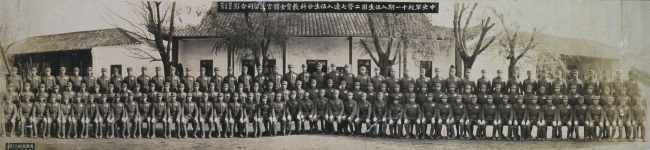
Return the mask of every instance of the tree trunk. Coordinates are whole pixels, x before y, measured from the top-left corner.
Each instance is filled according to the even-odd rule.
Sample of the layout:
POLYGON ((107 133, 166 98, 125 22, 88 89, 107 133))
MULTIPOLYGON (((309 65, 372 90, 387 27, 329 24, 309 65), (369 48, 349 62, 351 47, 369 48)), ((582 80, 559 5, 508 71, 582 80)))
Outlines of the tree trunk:
POLYGON ((456 70, 456 74, 454 74, 458 77, 461 77, 463 73, 463 61, 460 55, 458 50, 456 50, 455 53, 455 66, 454 64, 456 70))
MULTIPOLYGON (((469 58, 466 60, 465 60, 463 64, 464 64, 464 68, 469 68, 471 69, 475 61, 475 59, 469 58)), ((460 71, 464 73, 462 70, 460 71)))
POLYGON ((393 64, 388 63, 388 61, 391 61, 389 60, 384 60, 379 62, 383 62, 379 64, 378 65, 379 69, 380 67, 380 75, 385 76, 383 77, 388 77, 393 64))
POLYGON ((516 68, 516 63, 517 65, 518 60, 516 60, 512 59, 510 62, 509 66, 508 67, 508 78, 510 78, 514 77, 512 73, 516 68))

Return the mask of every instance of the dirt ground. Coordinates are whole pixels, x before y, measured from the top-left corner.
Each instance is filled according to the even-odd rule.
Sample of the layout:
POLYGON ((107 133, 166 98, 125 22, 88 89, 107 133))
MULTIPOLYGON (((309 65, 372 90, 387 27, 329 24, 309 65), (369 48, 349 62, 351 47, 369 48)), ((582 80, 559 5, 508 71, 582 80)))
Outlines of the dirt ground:
MULTIPOLYGON (((186 139, 173 138, 169 139, 158 138, 154 139, 125 139, 121 138, 105 139, 97 139, 93 138, 85 139, 62 139, 52 138, 46 139, 38 138, 34 139, 28 138, 0 138, 1 143, 35 143, 36 149, 161 149, 269 149, 378 149, 490 149, 646 149, 650 148, 650 142, 629 142, 625 140, 612 142, 587 142, 561 141, 502 141, 484 140, 480 141, 474 140, 433 140, 366 138, 362 136, 319 135, 297 135, 254 138, 228 138, 196 139, 189 137, 186 139)), ((162 135, 162 128, 158 130, 158 135, 162 135)), ((487 131, 491 131, 490 126, 487 131)))

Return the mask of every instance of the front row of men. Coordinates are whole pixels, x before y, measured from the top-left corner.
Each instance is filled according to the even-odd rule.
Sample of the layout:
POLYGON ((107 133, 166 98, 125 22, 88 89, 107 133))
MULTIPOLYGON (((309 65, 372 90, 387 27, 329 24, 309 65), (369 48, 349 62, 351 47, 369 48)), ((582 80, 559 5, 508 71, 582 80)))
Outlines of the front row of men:
MULTIPOLYGON (((157 124, 162 122, 164 138, 176 137, 185 139, 190 133, 195 137, 205 138, 218 137, 260 137, 264 133, 269 136, 276 136, 279 131, 283 135, 289 135, 292 131, 291 122, 297 134, 307 133, 304 129, 309 128, 309 133, 361 135, 401 138, 422 138, 439 139, 443 138, 443 125, 447 128, 444 139, 484 139, 488 137, 495 140, 561 140, 563 132, 562 127, 567 126, 567 139, 580 139, 579 126, 583 126, 584 140, 601 141, 601 137, 612 141, 617 131, 620 139, 624 130, 629 141, 641 138, 645 143, 645 103, 643 98, 638 98, 631 102, 629 97, 615 98, 611 96, 595 97, 576 95, 577 102, 569 102, 569 96, 555 96, 543 97, 514 94, 475 95, 469 94, 470 86, 463 87, 467 94, 443 93, 439 83, 435 84, 434 93, 400 93, 398 84, 394 92, 357 92, 331 88, 306 90, 287 90, 287 83, 283 80, 281 89, 277 91, 270 90, 260 91, 258 83, 254 83, 253 89, 250 93, 243 92, 240 82, 237 90, 230 90, 226 83, 220 91, 216 91, 213 83, 206 92, 199 92, 197 83, 191 93, 181 93, 169 92, 170 85, 166 82, 162 92, 157 92, 152 85, 147 93, 140 93, 138 83, 133 93, 125 87, 120 93, 100 94, 98 85, 94 87, 95 94, 88 94, 83 84, 79 93, 69 92, 72 86, 66 86, 68 91, 58 94, 59 86, 54 86, 54 92, 47 93, 43 84, 39 85, 39 93, 24 92, 20 97, 37 97, 36 102, 30 102, 28 98, 14 99, 14 96, 5 96, 5 101, 0 104, 0 127, 1 137, 7 135, 6 130, 13 137, 17 128, 23 136, 48 138, 53 134, 60 138, 86 138, 92 135, 97 138, 111 138, 115 136, 126 138, 156 137, 157 124), (492 135, 488 135, 486 129, 487 125, 492 125, 492 135), (247 126, 252 123, 253 135, 249 134, 247 126), (538 135, 531 134, 534 126, 538 135), (551 126, 551 139, 547 134, 551 126), (504 125, 508 129, 504 135, 504 125), (27 125, 33 126, 28 131, 27 125), (308 121, 309 127, 304 127, 308 121)), ((353 87, 358 91, 360 83, 356 82, 353 87)), ((487 87, 481 86, 479 90, 485 91, 487 87)), ((179 88, 183 91, 184 86, 180 84, 179 88)), ((315 87, 315 79, 310 86, 315 87)), ((29 83, 25 83, 25 87, 29 88, 29 83)), ((328 79, 328 86, 333 82, 328 79)), ((408 88, 413 89, 412 83, 408 88)), ((426 92, 426 85, 422 85, 426 92)), ((368 88, 373 88, 371 83, 368 88)))

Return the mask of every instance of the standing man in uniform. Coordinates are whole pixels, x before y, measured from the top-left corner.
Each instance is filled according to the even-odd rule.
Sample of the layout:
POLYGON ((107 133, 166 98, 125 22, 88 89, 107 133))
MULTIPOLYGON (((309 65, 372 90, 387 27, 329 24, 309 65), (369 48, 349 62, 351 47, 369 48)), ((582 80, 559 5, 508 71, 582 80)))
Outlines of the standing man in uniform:
MULTIPOLYGON (((508 93, 522 94, 520 85, 522 85, 522 84, 519 80, 519 73, 517 69, 514 70, 512 70, 512 74, 510 78, 509 78, 507 82, 506 87, 511 87, 509 92, 508 90, 508 93), (512 86, 515 86, 515 88, 513 91, 512 86)), ((513 104, 515 103, 510 103, 513 104)))
POLYGON ((55 77, 50 74, 51 72, 51 68, 47 67, 45 70, 45 73, 41 79, 42 79, 42 83, 43 85, 44 83, 46 92, 52 92, 53 86, 56 85, 56 81, 55 77))
POLYGON ((117 68, 114 68, 113 70, 113 74, 111 76, 110 80, 110 84, 113 84, 115 88, 110 90, 120 90, 122 85, 123 79, 122 75, 119 72, 121 71, 117 68))
MULTIPOLYGON (((440 71, 439 68, 435 68, 435 77, 432 78, 429 84, 431 87, 435 87, 435 85, 439 83, 442 86, 444 86, 444 78, 443 78, 439 75, 440 71)), ((446 92, 446 89, 442 88, 441 90, 442 92, 446 92)), ((434 88, 432 88, 431 91, 433 92, 434 88)), ((434 100, 435 102, 435 99, 434 100)))
MULTIPOLYGON (((184 88, 185 91, 177 91, 180 92, 187 92, 194 91, 194 89, 191 89, 195 86, 194 85, 196 79, 191 74, 191 70, 188 68, 186 68, 186 75, 182 77, 181 82, 185 87, 184 88)), ((198 100, 198 97, 197 98, 198 100)))
MULTIPOLYGON (((147 70, 147 67, 142 67, 141 70, 141 75, 137 77, 137 84, 138 84, 145 87, 149 85, 151 78, 151 77, 146 74, 147 70)), ((148 88, 143 88, 143 90, 139 91, 145 93, 147 89, 148 88)), ((146 115, 148 114, 144 114, 142 115, 146 115)), ((152 96, 151 98, 153 98, 152 96)))
POLYGON ((332 87, 335 89, 339 88, 339 84, 341 80, 341 73, 340 73, 336 70, 336 66, 333 64, 331 64, 331 71, 328 73, 327 74, 326 80, 332 80, 332 87))
POLYGON ((79 92, 81 88, 81 86, 83 79, 79 74, 80 71, 78 67, 74 67, 73 70, 73 74, 70 78, 70 82, 72 83, 72 90, 76 92, 79 92))
POLYGON ((397 74, 395 70, 393 69, 391 69, 390 72, 390 77, 387 77, 385 82, 387 86, 387 91, 395 91, 392 89, 395 89, 397 85, 398 87, 399 85, 399 77, 398 79, 397 74))
MULTIPOLYGON (((458 89, 462 89, 460 85, 460 78, 456 77, 455 74, 455 68, 452 64, 449 70, 449 77, 445 79, 445 83, 444 83, 446 90, 447 88, 447 93, 451 93, 451 85, 454 85, 454 87, 460 87, 456 89, 457 88, 453 89, 454 94, 455 93, 460 93, 461 90, 458 89)), ((452 103, 454 102, 450 100, 451 104, 452 103)))
POLYGON ((273 83, 273 87, 268 87, 268 85, 267 84, 267 88, 272 89, 275 91, 279 90, 281 88, 282 76, 279 71, 278 67, 274 67, 274 72, 269 75, 268 78, 269 82, 271 82, 273 83))
POLYGON ((308 89, 308 88, 310 84, 308 84, 311 78, 311 73, 307 72, 307 66, 306 64, 302 64, 302 71, 304 71, 299 74, 298 75, 298 80, 299 80, 303 83, 301 88, 302 89, 308 89))
MULTIPOLYGON (((568 89, 567 90, 567 85, 566 81, 563 77, 562 74, 562 70, 558 70, 556 74, 555 79, 552 83, 553 87, 558 86, 560 87, 560 93, 557 93, 558 94, 562 94, 562 95, 566 94, 568 89)), ((552 94, 556 94, 556 92, 555 90, 552 94)))
MULTIPOLYGON (((597 93, 598 90, 597 87, 598 82, 595 76, 595 72, 592 70, 590 70, 588 74, 587 80, 586 78, 584 81, 584 88, 582 92, 582 94, 587 94, 587 88, 588 86, 592 86, 593 89, 592 93, 597 93)), ((588 100, 586 99, 585 99, 586 101, 588 100)), ((589 104, 588 102, 587 104, 589 104)))
POLYGON ((253 79, 253 83, 258 83, 261 92, 262 91, 266 91, 267 87, 266 87, 268 79, 269 78, 264 75, 262 66, 258 66, 257 69, 257 77, 256 75, 253 79))
POLYGON ((127 69, 127 74, 129 74, 125 77, 123 82, 126 83, 127 87, 127 89, 131 90, 132 92, 136 83, 137 85, 137 80, 135 76, 133 74, 133 68, 129 67, 127 69))
POLYGON ((23 81, 22 77, 17 74, 18 70, 16 67, 12 67, 11 72, 11 73, 7 78, 7 86, 12 85, 14 88, 15 86, 14 91, 17 92, 21 92, 23 88, 23 81))
POLYGON ((385 83, 386 78, 380 74, 380 68, 376 67, 375 70, 376 75, 371 78, 372 83, 374 86, 374 88, 377 92, 380 91, 381 87, 381 85, 385 83))
MULTIPOLYGON (((487 70, 483 69, 481 71, 482 76, 476 82, 476 87, 478 88, 482 88, 480 87, 485 86, 486 90, 485 93, 487 94, 491 94, 492 89, 492 85, 489 78, 486 77, 486 71, 487 70)), ((480 96, 479 98, 479 104, 484 105, 480 103, 480 96)), ((477 94, 481 92, 480 91, 476 91, 477 94)))
POLYGON ((222 84, 223 78, 223 77, 219 75, 219 69, 218 67, 214 67, 214 75, 210 78, 210 82, 213 83, 214 83, 216 91, 221 91, 222 84))
POLYGON ((110 78, 106 76, 107 69, 106 68, 102 68, 101 70, 102 72, 102 76, 98 77, 96 81, 98 87, 99 85, 100 89, 100 92, 104 94, 108 93, 108 92, 113 90, 111 89, 109 89, 110 79, 110 78))
POLYGON ((199 88, 198 90, 202 92, 206 92, 208 89, 208 88, 210 81, 210 77, 206 76, 205 73, 206 71, 204 67, 201 67, 200 70, 200 76, 196 78, 196 82, 199 84, 199 88))
MULTIPOLYGON (((606 86, 611 88, 612 86, 612 81, 609 77, 608 72, 607 70, 603 70, 602 76, 604 77, 598 81, 598 84, 596 92, 597 93, 600 95, 604 95, 604 91, 603 91, 606 86)), ((610 89, 610 93, 607 94, 611 95, 612 94, 610 89)), ((602 104, 607 103, 602 101, 601 101, 602 104)))
MULTIPOLYGON (((346 81, 347 84, 352 85, 353 85, 355 78, 354 74, 351 73, 350 65, 346 64, 345 67, 345 71, 341 76, 341 81, 346 81)), ((351 91, 353 90, 353 86, 348 86, 347 85, 346 90, 351 91)))
POLYGON ((577 70, 573 70, 572 73, 571 78, 568 82, 567 85, 569 87, 573 87, 571 86, 576 85, 576 93, 577 93, 581 95, 585 94, 581 92, 583 92, 583 84, 582 80, 579 79, 579 71, 577 70))
POLYGON ((322 89, 326 87, 325 83, 326 79, 326 73, 322 72, 322 65, 324 64, 318 63, 317 62, 316 67, 317 68, 316 72, 312 73, 311 77, 312 79, 316 79, 316 86, 318 89, 322 89))
POLYGON ((248 70, 248 68, 247 66, 243 66, 243 72, 238 78, 238 83, 244 84, 243 85, 243 91, 248 92, 252 87, 253 81, 252 76, 247 74, 248 70))
MULTIPOLYGON (((461 79, 461 84, 460 82, 461 87, 466 87, 468 85, 470 86, 470 90, 469 94, 475 94, 477 89, 475 82, 470 79, 471 69, 472 68, 466 68, 465 77, 466 78, 461 79)), ((465 91, 461 90, 461 94, 468 93, 465 91)))
POLYGON ((175 67, 171 66, 170 69, 170 75, 169 75, 165 78, 165 82, 169 82, 170 84, 170 92, 179 92, 178 89, 179 84, 180 86, 180 76, 179 78, 176 74, 176 70, 175 67))
POLYGON ((34 66, 31 70, 29 75, 25 77, 24 81, 31 84, 29 85, 32 85, 32 89, 26 89, 29 90, 35 93, 38 91, 38 85, 41 84, 41 78, 38 74, 37 76, 37 68, 35 67, 34 66))
MULTIPOLYGON (((416 90, 418 91, 422 91, 423 86, 425 86, 430 83, 430 78, 425 76, 426 72, 426 70, 425 68, 421 68, 420 71, 420 77, 416 79, 416 90)), ((427 91, 423 91, 424 93, 428 93, 429 91, 428 89, 427 91)), ((422 100, 421 101, 425 101, 424 99, 420 99, 422 100)), ((418 101, 420 101, 421 100, 417 100, 418 101)))
MULTIPOLYGON (((541 93, 542 87, 545 87, 545 93, 548 94, 552 94, 551 88, 553 87, 552 82, 553 82, 552 80, 548 78, 548 75, 546 70, 542 70, 541 73, 541 77, 537 82, 537 86, 534 88, 538 90, 538 93, 541 93)), ((540 98, 540 102, 542 101, 540 98)))
MULTIPOLYGON (((400 87, 405 87, 400 91, 405 93, 407 92, 413 92, 416 90, 414 89, 412 90, 414 91, 408 91, 410 90, 406 87, 409 87, 409 85, 413 85, 416 84, 415 79, 409 76, 410 71, 409 70, 405 70, 403 78, 400 79, 399 82, 400 87)), ((408 100, 404 100, 406 101, 402 104, 405 105, 408 100)), ((412 87, 414 88, 415 88, 416 87, 412 87)))
POLYGON ((283 75, 282 79, 283 81, 287 81, 288 84, 287 89, 292 90, 296 89, 296 83, 298 76, 294 71, 293 73, 293 67, 290 63, 288 66, 289 71, 285 74, 283 75))
MULTIPOLYGON (((494 93, 496 92, 496 86, 499 85, 503 88, 500 89, 500 93, 507 93, 507 88, 505 88, 506 86, 504 79, 501 77, 502 73, 501 69, 497 70, 497 77, 493 78, 492 81, 492 87, 495 87, 495 89, 491 89, 493 94, 494 93)), ((495 104, 498 103, 500 103, 501 102, 495 99, 495 104)))
MULTIPOLYGON (((155 89, 157 89, 157 92, 161 92, 163 88, 165 82, 165 78, 164 75, 160 74, 161 69, 162 68, 158 66, 155 68, 156 74, 151 80, 152 81, 150 82, 155 84, 155 89)), ((152 98, 154 98, 153 96, 152 98)))
POLYGON ((360 83, 360 87, 361 91, 365 92, 369 92, 368 89, 368 85, 373 83, 370 76, 366 74, 366 70, 365 66, 361 66, 359 70, 359 73, 355 80, 355 82, 356 82, 360 83))
MULTIPOLYGON (((537 81, 532 78, 532 71, 528 70, 527 73, 528 78, 523 81, 522 82, 521 86, 519 86, 523 89, 521 90, 527 90, 528 86, 531 86, 531 92, 527 94, 536 94, 537 89, 535 88, 539 87, 537 85, 537 81)), ((522 91, 523 94, 524 91, 522 91)))
POLYGON ((64 73, 66 73, 66 69, 65 67, 61 67, 60 69, 60 73, 59 76, 56 77, 56 85, 63 86, 67 85, 67 82, 68 84, 70 78, 64 73))
POLYGON ((236 85, 238 85, 237 79, 234 75, 233 69, 230 67, 228 67, 227 70, 228 74, 227 76, 223 78, 223 84, 229 85, 227 86, 234 91, 235 88, 236 90, 236 85))

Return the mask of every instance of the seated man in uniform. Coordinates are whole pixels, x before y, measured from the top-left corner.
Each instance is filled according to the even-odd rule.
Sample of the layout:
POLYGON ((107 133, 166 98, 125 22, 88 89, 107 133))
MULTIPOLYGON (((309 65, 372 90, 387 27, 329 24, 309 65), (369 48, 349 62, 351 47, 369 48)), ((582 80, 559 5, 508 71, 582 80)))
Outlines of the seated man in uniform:
POLYGON ((441 139, 442 134, 441 133, 443 124, 446 126, 447 130, 447 135, 444 139, 450 139, 451 132, 453 132, 452 122, 451 119, 453 119, 453 115, 452 106, 448 103, 447 102, 447 96, 443 96, 441 100, 441 102, 436 109, 436 112, 438 120, 436 127, 436 139, 441 139))
POLYGON ((404 125, 406 126, 406 130, 407 132, 405 136, 406 139, 410 138, 411 134, 415 136, 415 139, 418 139, 419 137, 418 133, 420 128, 422 115, 421 112, 421 107, 416 103, 415 102, 415 94, 411 92, 411 95, 409 99, 409 101, 404 107, 404 114, 403 112, 404 118, 404 125), (413 132, 414 128, 416 130, 413 132))
POLYGON ((636 99, 636 105, 632 107, 633 117, 633 122, 632 120, 634 136, 636 138, 641 138, 643 142, 646 142, 645 133, 646 133, 645 129, 646 121, 645 123, 646 117, 646 111, 645 102, 643 97, 636 99), (639 135, 639 129, 641 133, 639 135))
POLYGON ((596 141, 600 142, 604 132, 605 131, 604 126, 605 118, 605 114, 604 107, 600 106, 599 103, 599 98, 597 97, 593 99, 593 105, 589 106, 587 113, 587 121, 589 122, 588 127, 589 130, 584 132, 590 132, 588 136, 590 141, 596 141), (597 135, 596 128, 597 127, 600 132, 597 135))
POLYGON ((545 126, 543 127, 541 123, 541 119, 543 114, 542 111, 542 106, 538 105, 538 97, 536 96, 532 96, 531 100, 531 104, 527 105, 528 107, 528 112, 526 124, 527 131, 522 131, 527 134, 527 139, 525 139, 526 141, 530 140, 534 140, 540 138, 541 132, 547 130, 543 130, 541 129, 546 127, 545 126), (535 137, 533 137, 532 130, 533 132, 532 128, 533 126, 537 128, 537 131, 535 137))
POLYGON ((403 119, 402 110, 403 108, 401 104, 399 99, 393 99, 393 104, 390 105, 387 114, 389 120, 390 118, 389 125, 390 133, 393 138, 401 138, 402 132, 402 117, 403 119))
MULTIPOLYGON (((471 96, 470 97, 470 102, 467 106, 467 116, 465 124, 465 130, 469 136, 470 140, 476 140, 478 139, 476 135, 474 133, 474 125, 480 126, 479 123, 479 116, 481 112, 481 105, 477 104, 477 97, 473 95, 471 96)), ((477 133, 481 131, 477 129, 477 133)))
POLYGON ((500 122, 497 106, 492 102, 493 100, 493 96, 491 95, 487 95, 487 98, 486 103, 482 105, 481 114, 480 113, 479 131, 477 131, 478 136, 481 137, 478 139, 485 139, 487 136, 487 131, 486 129, 487 125, 492 125, 492 134, 490 137, 490 139, 496 140, 495 136, 498 135, 499 131, 497 127, 499 120, 500 122))
POLYGON ((579 126, 583 126, 583 134, 585 135, 583 141, 586 141, 588 136, 589 136, 590 132, 588 132, 589 124, 588 120, 587 119, 588 106, 584 104, 584 97, 579 95, 578 100, 578 104, 573 106, 574 118, 574 123, 575 139, 573 140, 579 140, 580 138, 579 126))

